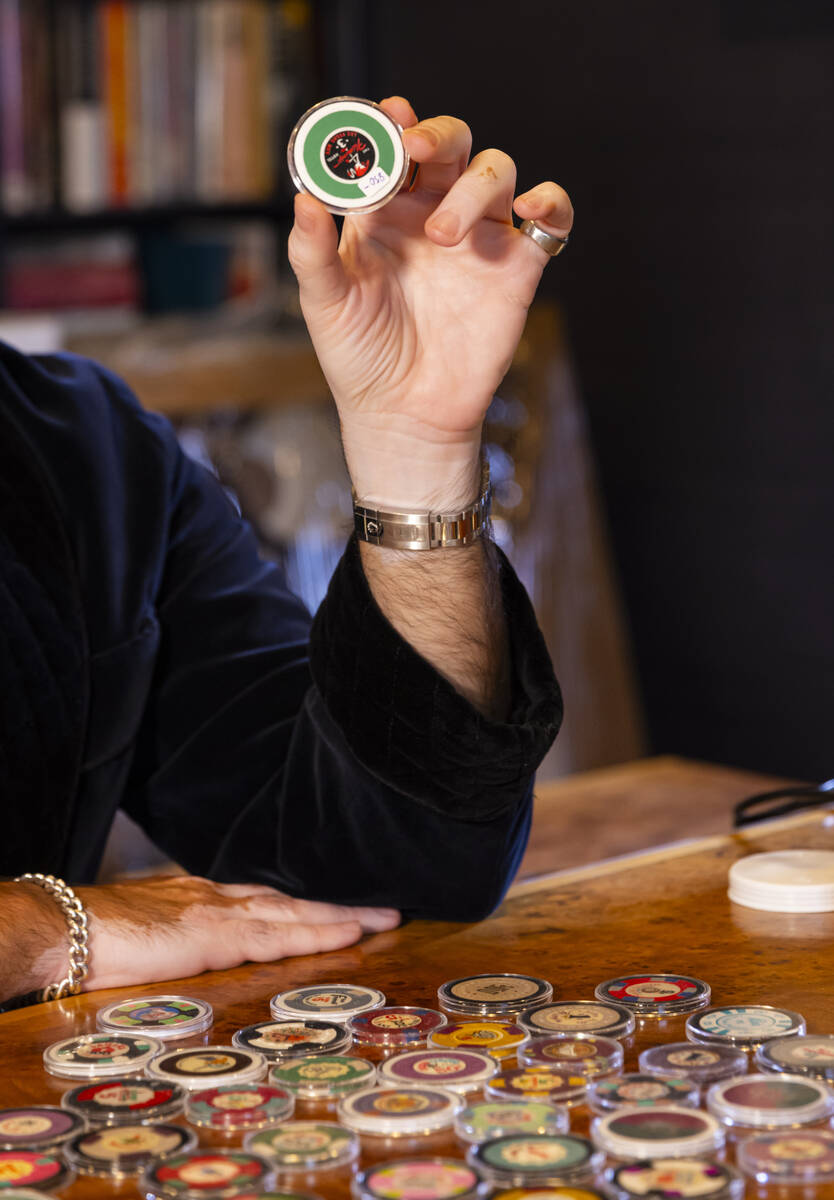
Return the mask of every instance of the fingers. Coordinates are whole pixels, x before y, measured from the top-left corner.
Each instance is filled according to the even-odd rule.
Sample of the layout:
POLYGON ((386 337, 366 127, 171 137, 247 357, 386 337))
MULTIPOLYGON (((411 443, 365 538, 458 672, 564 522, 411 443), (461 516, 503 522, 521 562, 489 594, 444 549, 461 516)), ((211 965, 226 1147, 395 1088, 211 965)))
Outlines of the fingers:
POLYGON ((516 179, 516 169, 513 160, 500 150, 490 149, 477 154, 466 170, 451 188, 425 225, 425 233, 436 243, 449 246, 458 244, 483 217, 508 223, 512 220, 512 200, 516 179))
POLYGON ((524 220, 533 220, 544 227, 546 231, 565 238, 572 228, 574 214, 570 198, 563 188, 550 180, 538 185, 532 190, 517 197, 513 206, 516 213, 524 220))
POLYGON ((401 914, 393 908, 372 906, 353 906, 325 902, 297 899, 268 886, 251 884, 210 884, 211 888, 228 902, 229 910, 237 908, 253 919, 263 918, 273 922, 280 921, 291 923, 318 925, 351 922, 358 922, 363 932, 374 933, 395 928, 401 921, 401 914))
POLYGON ((445 194, 465 171, 472 148, 472 136, 469 127, 461 120, 448 116, 439 116, 419 123, 405 130, 404 141, 410 157, 420 165, 412 188, 445 194))
POLYGON ((398 96, 393 96, 380 101, 380 107, 404 129, 408 128, 416 124, 418 119, 412 106, 405 98, 398 96))
POLYGON ((364 932, 379 932, 394 928, 401 922, 400 912, 391 908, 350 906, 322 902, 301 900, 278 896, 274 901, 267 897, 255 901, 250 911, 273 911, 274 918, 300 924, 328 924, 348 922, 358 922, 364 932))
POLYGON ((218 963, 209 965, 209 969, 222 969, 220 962, 227 957, 226 946, 231 945, 236 949, 236 962, 246 961, 265 962, 288 957, 333 951, 355 943, 361 938, 362 932, 359 922, 352 921, 329 924, 298 924, 242 919, 234 922, 225 922, 219 938, 216 953, 218 963))
POLYGON ((288 255, 291 266, 297 278, 302 297, 308 296, 313 302, 339 304, 344 298, 349 283, 338 250, 338 232, 333 217, 316 198, 306 193, 297 193, 294 201, 295 221, 288 242, 288 255))

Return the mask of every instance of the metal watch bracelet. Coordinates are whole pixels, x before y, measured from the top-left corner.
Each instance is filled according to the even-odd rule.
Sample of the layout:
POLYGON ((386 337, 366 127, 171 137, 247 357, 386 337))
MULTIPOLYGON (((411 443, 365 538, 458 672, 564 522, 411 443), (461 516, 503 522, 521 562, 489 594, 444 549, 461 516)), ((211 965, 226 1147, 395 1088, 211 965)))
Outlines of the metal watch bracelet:
POLYGON ((381 547, 414 551, 466 547, 482 536, 488 526, 492 494, 487 463, 485 459, 482 470, 481 493, 472 505, 458 512, 442 514, 425 511, 412 512, 392 511, 371 507, 354 498, 354 527, 358 539, 381 547))

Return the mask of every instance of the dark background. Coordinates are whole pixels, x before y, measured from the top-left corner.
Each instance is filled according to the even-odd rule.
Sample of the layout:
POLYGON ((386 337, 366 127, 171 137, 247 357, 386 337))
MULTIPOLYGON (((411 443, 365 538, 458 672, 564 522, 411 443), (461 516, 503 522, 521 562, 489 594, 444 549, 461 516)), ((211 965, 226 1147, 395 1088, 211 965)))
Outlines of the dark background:
POLYGON ((563 305, 591 429, 645 702, 652 748, 807 778, 834 775, 834 546, 834 339, 834 6, 805 0, 701 0, 696 4, 586 0, 578 4, 469 5, 431 0, 404 6, 369 0, 369 68, 375 96, 405 93, 422 116, 451 111, 471 123, 476 150, 496 144, 515 156, 521 191, 550 175, 570 191, 577 215, 571 247, 545 274, 543 289, 563 305))

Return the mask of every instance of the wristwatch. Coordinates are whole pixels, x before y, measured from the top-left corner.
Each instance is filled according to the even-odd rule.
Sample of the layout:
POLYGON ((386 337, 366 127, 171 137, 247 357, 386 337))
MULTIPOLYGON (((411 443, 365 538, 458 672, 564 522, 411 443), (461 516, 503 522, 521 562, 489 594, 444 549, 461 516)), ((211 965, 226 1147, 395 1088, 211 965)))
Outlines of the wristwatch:
POLYGON ((354 497, 354 525, 357 538, 374 545, 404 550, 426 550, 465 547, 476 541, 488 526, 492 497, 488 463, 484 457, 482 469, 481 493, 471 506, 454 513, 444 514, 427 511, 407 512, 377 509, 362 503, 354 497))

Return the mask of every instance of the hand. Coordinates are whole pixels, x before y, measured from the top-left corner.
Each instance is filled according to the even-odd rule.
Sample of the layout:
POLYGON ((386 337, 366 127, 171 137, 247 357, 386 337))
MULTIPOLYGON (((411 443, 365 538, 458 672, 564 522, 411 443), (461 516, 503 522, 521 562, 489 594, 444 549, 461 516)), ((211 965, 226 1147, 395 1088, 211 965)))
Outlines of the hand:
POLYGON ((172 876, 75 889, 88 913, 90 924, 90 972, 84 983, 84 990, 154 982, 228 968, 246 961, 260 962, 339 949, 357 942, 363 933, 391 929, 399 923, 399 914, 392 909, 352 907, 294 899, 266 886, 219 884, 194 876, 172 876))
POLYGON ((408 101, 395 96, 381 105, 403 127, 407 151, 419 166, 414 183, 375 213, 345 217, 340 245, 335 222, 320 202, 305 193, 295 197, 295 223, 289 245, 291 264, 298 278, 302 307, 318 357, 338 406, 347 461, 357 493, 364 500, 435 508, 471 502, 477 486, 481 424, 494 392, 510 363, 548 255, 512 225, 513 209, 522 218, 534 218, 549 231, 565 237, 572 225, 572 208, 566 193, 552 181, 539 184, 533 191, 513 200, 516 178, 514 162, 498 149, 485 150, 469 161, 471 134, 464 122, 445 115, 419 123, 408 101))

